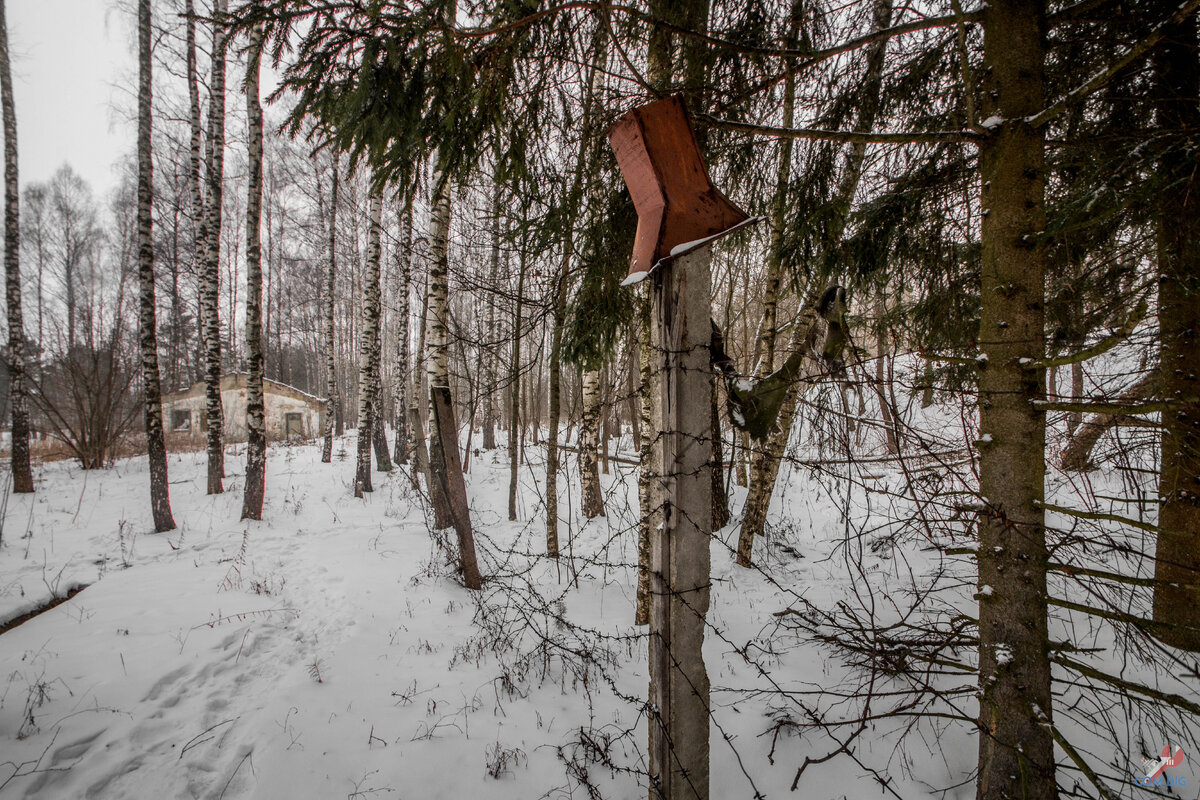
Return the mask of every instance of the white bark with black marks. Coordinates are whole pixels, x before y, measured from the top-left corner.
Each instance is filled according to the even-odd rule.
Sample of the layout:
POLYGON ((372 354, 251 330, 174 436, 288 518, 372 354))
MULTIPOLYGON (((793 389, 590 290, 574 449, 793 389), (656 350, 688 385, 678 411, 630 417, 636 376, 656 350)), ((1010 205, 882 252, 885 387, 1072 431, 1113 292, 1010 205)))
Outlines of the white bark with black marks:
POLYGON ((360 336, 359 403, 355 489, 355 497, 362 497, 365 492, 372 492, 371 465, 374 426, 376 422, 376 405, 378 401, 380 316, 381 310, 381 293, 380 280, 382 197, 381 190, 372 188, 369 198, 369 224, 367 253, 363 278, 362 309, 362 329, 360 336))
POLYGON ((263 114, 259 94, 259 72, 262 49, 262 29, 255 29, 252 36, 245 86, 248 126, 248 188, 246 230, 246 289, 246 331, 248 375, 247 382, 247 462, 242 519, 261 520, 265 493, 266 437, 264 394, 264 364, 262 328, 262 250, 260 236, 262 209, 263 147, 263 114))
POLYGON ((162 416, 161 392, 157 346, 153 227, 152 90, 152 40, 150 0, 138 0, 138 31, 139 55, 137 158, 138 166, 137 201, 137 235, 139 294, 139 339, 143 388, 144 419, 147 439, 152 512, 156 533, 175 529, 169 501, 168 474, 162 416))
POLYGON ((410 299, 413 234, 411 202, 406 202, 401 213, 401 241, 395 255, 397 268, 397 307, 395 381, 396 386, 395 407, 395 436, 393 458, 396 464, 408 464, 412 444, 409 429, 409 406, 412 390, 410 383, 410 299))
POLYGON ((25 341, 21 303, 19 216, 20 209, 18 167, 17 127, 11 75, 10 52, 6 20, 6 0, 0 0, 0 101, 2 105, 5 145, 5 273, 12 427, 11 464, 14 493, 29 493, 34 491, 29 452, 29 422, 24 357, 25 341))
POLYGON ((335 282, 337 266, 336 251, 337 215, 339 184, 339 159, 335 152, 332 158, 330 173, 332 183, 328 221, 328 262, 322 299, 322 319, 324 331, 324 351, 327 403, 321 461, 325 463, 331 463, 335 421, 335 409, 339 403, 336 364, 335 328, 336 310, 335 282))
POLYGON ((204 344, 204 372, 206 401, 208 470, 207 494, 223 494, 224 462, 224 415, 220 387, 222 364, 219 301, 220 248, 222 217, 225 133, 225 86, 227 35, 222 24, 227 8, 227 0, 214 0, 212 42, 212 64, 210 84, 209 132, 207 158, 207 189, 201 236, 204 246, 204 259, 201 274, 200 290, 201 332, 204 344))

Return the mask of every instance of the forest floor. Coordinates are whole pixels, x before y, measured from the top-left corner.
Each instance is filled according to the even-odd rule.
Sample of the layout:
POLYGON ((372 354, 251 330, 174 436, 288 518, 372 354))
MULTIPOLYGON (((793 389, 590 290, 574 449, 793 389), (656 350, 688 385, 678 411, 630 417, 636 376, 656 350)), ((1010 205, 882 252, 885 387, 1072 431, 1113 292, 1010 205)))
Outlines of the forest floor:
MULTIPOLYGON (((363 500, 352 497, 354 436, 335 442, 333 464, 321 464, 318 446, 271 447, 263 522, 239 521, 244 451, 229 448, 225 495, 205 495, 203 453, 170 456, 171 496, 178 530, 152 534, 145 459, 122 460, 112 469, 84 473, 69 461, 39 466, 36 494, 9 498, 0 551, 0 622, 83 585, 78 595, 0 636, 0 798, 637 798, 645 796, 646 631, 632 626, 636 577, 636 480, 627 466, 603 477, 609 516, 584 523, 579 519, 577 471, 571 455, 562 488, 564 554, 558 563, 545 559, 542 449, 530 446, 521 477, 519 520, 507 521, 508 457, 502 449, 474 457, 467 483, 487 587, 477 594, 462 588, 405 468, 375 475, 375 492, 363 500)), ((912 576, 935 567, 926 547, 900 551, 886 536, 847 524, 842 517, 871 515, 868 494, 841 507, 819 476, 795 469, 773 509, 771 537, 756 544, 757 570, 736 568, 732 556, 745 490, 733 487, 734 522, 712 540, 713 594, 705 656, 713 686, 712 797, 787 797, 800 764, 837 750, 851 728, 811 728, 814 719, 855 718, 855 677, 825 650, 780 625, 780 611, 805 607, 830 608, 871 588, 894 606, 912 576)), ((806 798, 973 797, 974 737, 927 732, 900 748, 891 734, 907 720, 866 725, 845 754, 806 768, 798 789, 806 798)), ((971 606, 972 585, 957 591, 958 602, 971 606)), ((874 467, 871 481, 887 481, 888 471, 874 467)))

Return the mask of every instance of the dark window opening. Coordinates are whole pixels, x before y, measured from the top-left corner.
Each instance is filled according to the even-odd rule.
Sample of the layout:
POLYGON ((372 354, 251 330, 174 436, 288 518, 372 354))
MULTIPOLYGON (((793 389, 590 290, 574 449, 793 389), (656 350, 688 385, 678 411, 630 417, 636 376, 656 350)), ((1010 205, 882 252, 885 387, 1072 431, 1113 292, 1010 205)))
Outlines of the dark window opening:
POLYGON ((303 414, 295 412, 290 412, 285 414, 285 437, 289 440, 293 438, 304 438, 303 414))

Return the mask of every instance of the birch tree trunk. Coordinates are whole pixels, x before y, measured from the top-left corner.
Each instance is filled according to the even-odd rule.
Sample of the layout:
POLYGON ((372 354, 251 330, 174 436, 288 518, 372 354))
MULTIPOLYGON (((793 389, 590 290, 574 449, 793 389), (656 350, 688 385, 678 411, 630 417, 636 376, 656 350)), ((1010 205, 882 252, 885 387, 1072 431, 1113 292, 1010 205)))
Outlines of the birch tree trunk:
MULTIPOLYGON (((1085 390, 1083 366, 1082 362, 1074 362, 1070 366, 1072 401, 1082 403, 1085 399, 1083 395, 1085 390)), ((1067 414, 1067 430, 1069 436, 1073 436, 1076 430, 1083 421, 1083 412, 1073 411, 1067 414)), ((1076 349, 1082 349, 1083 342, 1074 342, 1076 349)))
POLYGON ((200 292, 201 327, 204 344, 205 385, 207 427, 208 475, 207 494, 223 494, 224 462, 224 415, 221 397, 221 339, 219 315, 219 283, 223 193, 225 101, 225 81, 227 38, 223 24, 227 0, 214 0, 207 170, 207 201, 201 235, 205 247, 200 292))
POLYGON ((25 342, 21 301, 19 218, 20 207, 18 165, 17 127, 11 75, 10 51, 6 23, 6 0, 0 0, 0 102, 3 108, 5 152, 5 273, 10 382, 10 402, 12 419, 11 438, 11 464, 14 493, 30 493, 34 491, 30 460, 28 407, 24 357, 25 342))
POLYGON ((398 277, 397 344, 395 370, 396 394, 395 437, 393 457, 396 464, 408 464, 411 447, 408 419, 409 399, 412 395, 410 385, 409 346, 410 326, 410 293, 413 235, 411 202, 406 202, 401 215, 401 242, 396 251, 396 260, 398 277))
POLYGON ((559 558, 558 512, 559 432, 561 417, 561 392, 563 320, 567 299, 567 256, 564 252, 563 265, 557 278, 553 305, 551 312, 552 321, 548 392, 549 396, 546 475, 547 553, 550 558, 559 558))
POLYGON ((393 468, 386 438, 382 372, 382 342, 383 338, 381 309, 374 342, 373 369, 373 387, 374 395, 372 399, 373 412, 372 419, 372 440, 375 453, 376 469, 381 472, 390 472, 393 468))
MULTIPOLYGON (((756 344, 758 359, 754 372, 756 378, 763 379, 775 369, 775 347, 778 327, 777 312, 783 269, 783 233, 788 216, 794 140, 785 138, 780 141, 779 159, 776 170, 776 182, 771 205, 770 232, 767 259, 767 273, 762 295, 762 315, 759 326, 756 344)), ((785 78, 782 110, 784 127, 794 127, 795 116, 796 73, 789 69, 785 78)), ((801 3, 795 0, 792 4, 786 46, 796 48, 804 9, 801 3)))
POLYGON ((152 91, 151 13, 150 0, 138 0, 139 77, 138 86, 137 160, 138 165, 137 206, 137 234, 139 293, 139 339, 143 386, 144 420, 147 438, 152 514, 156 532, 165 532, 175 528, 169 500, 167 463, 162 418, 161 391, 157 347, 153 228, 152 91))
POLYGON ((380 210, 379 221, 376 227, 380 240, 379 251, 376 255, 376 273, 377 315, 372 343, 373 348, 372 361, 372 441, 375 453, 376 469, 381 472, 389 472, 393 469, 386 437, 386 419, 383 388, 383 347, 384 333, 383 329, 384 317, 382 309, 382 197, 380 192, 380 210))
POLYGON ((335 285, 337 265, 336 250, 337 215, 339 180, 339 158, 335 153, 331 164, 332 186, 329 212, 328 245, 328 264, 322 301, 327 402, 321 462, 331 463, 335 421, 335 410, 340 403, 336 370, 335 323, 335 285))
MULTIPOLYGON (((1200 179, 1196 176, 1195 133, 1200 127, 1200 66, 1195 13, 1172 27, 1154 56, 1157 123, 1172 146, 1162 157, 1160 170, 1170 187, 1159 194, 1158 225, 1159 317, 1161 333, 1161 396, 1181 403, 1179 408, 1162 414, 1161 469, 1159 491, 1161 501, 1155 566, 1154 621, 1166 624, 1158 636, 1171 645, 1200 653, 1200 402, 1200 280, 1200 179)), ((1165 15, 1173 12, 1173 4, 1164 1, 1154 4, 1165 15)))
POLYGON ((252 31, 245 86, 248 128, 248 187, 246 229, 246 330, 248 375, 246 416, 247 432, 247 462, 242 519, 261 520, 265 489, 266 437, 264 395, 264 366, 262 324, 262 275, 260 231, 262 211, 263 114, 259 94, 259 78, 262 43, 262 29, 252 31))
MULTIPOLYGON (((451 188, 447 182, 436 190, 430 217, 430 259, 423 322, 425 385, 430 397, 425 409, 431 413, 433 406, 433 388, 442 385, 449 386, 448 362, 449 352, 446 326, 448 310, 448 240, 451 217, 451 188)), ((449 480, 444 476, 445 462, 436 422, 431 425, 428 445, 427 480, 436 530, 450 528, 454 522, 447 486, 449 480)), ((435 188, 441 180, 441 173, 436 169, 432 180, 435 188)), ((451 449, 457 452, 457 435, 451 449)))
POLYGON ((599 370, 585 370, 582 375, 582 413, 580 425, 579 448, 579 464, 582 498, 582 512, 587 519, 605 515, 602 491, 600 484, 597 460, 600 417, 602 406, 600 375, 599 370))
MULTIPOLYGON (((496 292, 494 288, 486 296, 486 344, 481 348, 482 372, 481 396, 483 404, 482 430, 483 450, 492 450, 496 448, 495 432, 496 422, 496 405, 494 396, 496 388, 496 357, 498 346, 496 339, 496 313, 495 304, 496 292)), ((489 280, 492 286, 496 287, 501 275, 501 233, 502 193, 497 185, 493 190, 492 215, 493 225, 489 271, 489 280)))
POLYGON ((429 348, 428 367, 433 421, 430 454, 432 480, 431 493, 436 498, 440 493, 457 534, 461 569, 466 587, 475 590, 482 588, 464 480, 458 450, 458 431, 450 389, 449 361, 448 300, 448 242, 451 214, 451 188, 448 180, 443 181, 440 168, 435 174, 433 184, 438 187, 431 229, 431 253, 428 324, 429 348))
MULTIPOLYGON (((568 226, 564 236, 563 254, 558 274, 555 279, 555 291, 551 313, 552 321, 548 384, 548 422, 546 479, 547 505, 547 552, 550 557, 557 558, 559 554, 558 517, 559 428, 561 419, 562 346, 564 317, 568 298, 568 282, 571 260, 575 255, 573 228, 568 226)), ((593 36, 593 56, 589 69, 583 101, 583 113, 579 149, 576 155, 575 171, 569 196, 573 205, 569 217, 573 219, 579 216, 579 199, 585 190, 585 181, 590 172, 589 163, 596 134, 595 99, 600 88, 601 71, 606 55, 604 27, 598 27, 593 36)))
MULTIPOLYGON (((749 487, 737 550, 737 564, 748 567, 752 564, 753 539, 763 535, 767 513, 795 417, 795 407, 800 391, 800 383, 793 383, 783 401, 776 430, 765 445, 756 443, 751 450, 749 487)), ((833 217, 822 246, 828 252, 839 246, 854 195, 861 177, 867 148, 864 143, 854 143, 848 150, 839 183, 832 200, 833 217)), ((857 129, 865 132, 873 128, 879 105, 878 98, 887 40, 881 39, 867 47, 867 65, 863 83, 863 101, 860 105, 857 129)), ((790 346, 794 349, 810 346, 816 327, 815 308, 819 287, 811 286, 801 307, 800 318, 793 327, 790 346)), ((760 361, 755 373, 760 378, 771 373, 762 360, 769 353, 773 363, 777 334, 777 323, 772 309, 769 320, 765 311, 759 337, 760 361)), ((893 0, 876 0, 873 12, 873 30, 883 30, 891 24, 893 0)), ((782 206, 777 204, 774 213, 782 206)))
POLYGON ((1033 404, 1045 396, 1045 369, 1022 366, 1044 359, 1044 245, 1039 241, 1045 228, 1045 130, 1032 128, 1024 120, 1044 108, 1044 5, 1033 0, 994 0, 984 9, 984 85, 982 114, 1004 120, 980 143, 981 222, 981 357, 978 363, 980 431, 979 476, 982 510, 979 516, 979 758, 977 793, 980 800, 1018 797, 1049 800, 1057 797, 1052 723, 1053 705, 1047 624, 1047 557, 1044 522, 1045 416, 1033 404))
MULTIPOLYGON (((425 285, 421 292, 422 303, 419 315, 418 338, 413 374, 413 393, 410 405, 410 419, 414 448, 414 486, 416 486, 416 477, 418 473, 424 474, 435 514, 435 525, 440 514, 448 518, 448 509, 444 508, 439 512, 437 501, 440 495, 435 494, 431 463, 426 442, 426 415, 429 409, 429 395, 426 361, 426 348, 429 296, 428 275, 426 275, 425 285)), ((420 251, 424 253, 426 248, 422 247, 420 251)))
POLYGON ((521 355, 525 267, 525 255, 523 250, 521 255, 514 314, 509 386, 510 392, 510 414, 508 434, 508 446, 510 458, 510 480, 508 502, 508 517, 511 522, 517 520, 517 502, 519 483, 521 412, 521 355))
POLYGON ((371 454, 378 396, 379 366, 379 347, 381 300, 380 275, 381 245, 382 192, 373 187, 368 200, 369 212, 368 244, 363 279, 362 329, 360 337, 359 404, 355 490, 355 496, 360 497, 373 490, 371 478, 371 454))
POLYGON ((874 388, 881 414, 881 420, 885 430, 886 453, 890 455, 897 455, 900 451, 896 421, 885 387, 890 383, 888 365, 891 358, 888 343, 887 329, 884 323, 886 312, 885 289, 881 286, 875 302, 875 311, 878 322, 876 341, 876 370, 874 388))
MULTIPOLYGON (((199 287, 202 282, 205 240, 202 164, 202 132, 201 107, 197 58, 196 18, 193 0, 185 0, 186 34, 186 67, 189 101, 189 195, 192 231, 191 269, 199 287)), ((204 357, 203 316, 202 310, 198 305, 196 318, 201 329, 194 358, 195 371, 190 371, 189 381, 197 380, 201 376, 204 357)), ((203 303, 198 291, 197 303, 203 303)))

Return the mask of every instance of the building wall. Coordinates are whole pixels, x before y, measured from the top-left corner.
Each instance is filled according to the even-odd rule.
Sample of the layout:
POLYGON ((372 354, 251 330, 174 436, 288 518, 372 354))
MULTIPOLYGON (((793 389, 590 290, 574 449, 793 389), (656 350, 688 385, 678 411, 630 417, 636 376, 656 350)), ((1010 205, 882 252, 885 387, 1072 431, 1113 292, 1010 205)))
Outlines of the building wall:
MULTIPOLYGON (((268 383, 264 392, 266 430, 268 442, 290 439, 312 440, 322 433, 326 402, 318 399, 298 397, 286 392, 276 390, 268 383), (292 436, 286 436, 289 415, 297 415, 292 418, 292 436)), ((203 446, 207 435, 206 400, 201 386, 163 398, 163 420, 168 446, 185 447, 203 446), (177 423, 187 419, 186 427, 181 428, 177 423)), ((247 438, 245 388, 236 386, 222 389, 225 441, 244 442, 247 438)))

